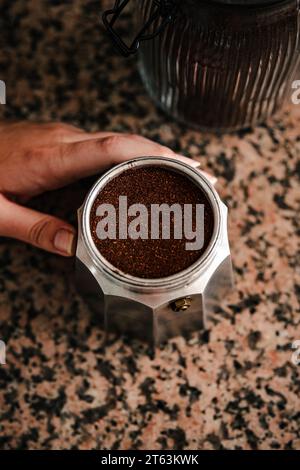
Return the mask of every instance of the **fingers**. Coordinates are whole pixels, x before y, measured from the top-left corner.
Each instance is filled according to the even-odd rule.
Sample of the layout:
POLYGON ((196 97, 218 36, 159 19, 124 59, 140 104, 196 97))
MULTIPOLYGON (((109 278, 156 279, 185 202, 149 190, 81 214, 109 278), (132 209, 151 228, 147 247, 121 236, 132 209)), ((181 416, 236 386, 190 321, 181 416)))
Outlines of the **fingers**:
POLYGON ((76 239, 76 233, 74 228, 63 221, 57 218, 20 206, 0 195, 0 236, 12 237, 31 244, 47 251, 68 257, 74 255, 76 239))
POLYGON ((9 156, 5 162, 5 172, 2 172, 0 190, 3 194, 31 197, 45 191, 59 188, 78 179, 98 173, 114 165, 136 157, 145 156, 157 156, 184 159, 188 164, 193 164, 193 160, 176 155, 173 151, 166 147, 141 136, 106 132, 87 133, 81 129, 68 124, 60 123, 53 123, 41 124, 20 122, 0 127, 0 138, 2 147, 7 148, 9 156), (16 179, 16 168, 23 168, 16 179))
POLYGON ((138 135, 124 135, 110 132, 104 133, 98 133, 86 134, 73 136, 73 145, 64 146, 62 149, 62 157, 60 160, 60 165, 62 163, 60 174, 57 174, 60 184, 66 184, 76 179, 100 172, 108 167, 139 156, 151 156, 170 157, 183 162, 195 168, 214 185, 217 183, 217 178, 210 174, 199 169, 200 162, 184 156, 176 154, 170 149, 138 135), (80 139, 84 137, 84 142, 80 139))
POLYGON ((194 168, 207 179, 208 179, 210 183, 214 186, 215 186, 218 180, 217 179, 214 175, 211 174, 206 172, 207 171, 200 170, 201 163, 197 160, 193 160, 192 158, 184 157, 186 156, 178 155, 176 154, 174 158, 177 160, 181 161, 186 164, 191 166, 194 168))
POLYGON ((68 124, 62 123, 53 123, 39 124, 39 123, 20 121, 22 122, 7 122, 0 125, 0 138, 3 148, 5 145, 13 148, 17 144, 19 150, 26 148, 30 145, 33 147, 39 147, 46 146, 68 142, 78 138, 86 134, 84 130, 68 124))
POLYGON ((68 143, 85 142, 83 141, 102 139, 108 137, 119 135, 119 133, 111 132, 84 132, 80 133, 76 132, 69 132, 64 135, 63 143, 68 143))
POLYGON ((6 140, 9 144, 15 142, 16 134, 19 148, 28 148, 28 139, 30 139, 30 143, 37 147, 41 147, 60 144, 77 142, 108 137, 117 134, 113 132, 89 132, 77 127, 66 123, 58 122, 43 123, 43 124, 27 121, 11 122, 0 122, 0 131, 1 141, 6 140))
MULTIPOLYGON (((85 134, 73 136, 75 141, 53 148, 52 153, 48 160, 51 171, 47 171, 47 178, 48 186, 44 189, 55 189, 81 178, 89 176, 100 172, 112 166, 137 157, 144 156, 156 156, 173 158, 184 162, 194 167, 200 168, 200 163, 190 158, 175 154, 171 149, 154 142, 141 136, 122 134, 109 132, 103 133, 85 134)), ((199 170, 214 186, 217 181, 214 176, 199 170)))
POLYGON ((162 156, 175 157, 174 152, 168 148, 140 136, 121 134, 110 134, 99 139, 88 140, 65 144, 48 150, 49 154, 47 172, 47 187, 44 189, 54 189, 62 186, 80 178, 86 177, 102 171, 107 168, 133 158, 143 156, 162 156))

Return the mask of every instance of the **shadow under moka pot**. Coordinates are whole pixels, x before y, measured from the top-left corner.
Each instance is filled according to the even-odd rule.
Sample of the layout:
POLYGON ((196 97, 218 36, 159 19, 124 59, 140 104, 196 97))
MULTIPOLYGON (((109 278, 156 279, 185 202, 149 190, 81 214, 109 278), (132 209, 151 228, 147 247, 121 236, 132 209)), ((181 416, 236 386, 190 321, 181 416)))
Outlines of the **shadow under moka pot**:
POLYGON ((107 332, 115 331, 146 340, 155 345, 171 337, 186 334, 205 327, 208 314, 233 285, 231 259, 227 231, 227 208, 221 201, 214 187, 198 169, 177 160, 159 157, 141 157, 113 168, 100 178, 91 190, 78 213, 79 231, 76 268, 78 288, 99 316, 99 320, 107 332), (203 230, 197 241, 198 225, 203 230), (146 217, 140 218, 143 210, 147 210, 146 217), (109 212, 116 207, 115 214, 109 212), (193 230, 188 233, 187 227, 193 230), (153 221, 158 221, 157 227, 153 221))
POLYGON ((126 56, 135 53, 139 48, 139 65, 142 78, 151 96, 163 109, 174 117, 194 127, 208 130, 223 131, 231 131, 255 125, 265 121, 283 106, 285 99, 292 94, 292 82, 300 60, 300 4, 298 0, 131 0, 118 0, 112 9, 104 13, 103 21, 113 41, 122 54, 126 56), (128 3, 132 4, 139 32, 128 47, 116 31, 116 21, 128 3))

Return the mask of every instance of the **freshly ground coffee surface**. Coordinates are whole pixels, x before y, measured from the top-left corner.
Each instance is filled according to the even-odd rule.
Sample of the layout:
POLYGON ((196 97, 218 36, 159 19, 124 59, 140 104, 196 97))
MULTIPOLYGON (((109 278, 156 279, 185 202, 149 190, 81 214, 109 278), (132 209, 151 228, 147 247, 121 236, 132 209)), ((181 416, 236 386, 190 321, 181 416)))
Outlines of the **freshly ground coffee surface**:
MULTIPOLYGON (((212 237, 214 225, 214 218, 212 208, 205 193, 187 177, 179 173, 160 166, 145 166, 126 170, 108 183, 98 195, 92 207, 90 219, 92 237, 96 246, 103 256, 115 267, 125 273, 137 277, 147 279, 155 279, 162 278, 179 273, 195 263, 203 254, 207 248, 212 237), (204 204, 204 246, 199 250, 186 250, 186 243, 190 241, 185 238, 183 229, 183 239, 174 239, 174 219, 171 212, 171 236, 168 240, 160 238, 155 240, 151 239, 151 223, 148 224, 149 239, 119 239, 117 230, 117 238, 113 239, 100 240, 97 234, 97 225, 105 216, 96 216, 97 207, 102 204, 112 204, 116 209, 117 229, 119 228, 118 220, 119 212, 119 196, 127 196, 128 207, 134 204, 144 204, 151 215, 151 204, 167 204, 171 206, 175 204, 180 204, 184 215, 184 204, 193 205, 192 228, 196 230, 196 204, 204 204)), ((128 217, 128 224, 137 217, 128 217)), ((159 225, 162 231, 162 218, 159 225)), ((182 215, 182 227, 184 225, 182 215)))

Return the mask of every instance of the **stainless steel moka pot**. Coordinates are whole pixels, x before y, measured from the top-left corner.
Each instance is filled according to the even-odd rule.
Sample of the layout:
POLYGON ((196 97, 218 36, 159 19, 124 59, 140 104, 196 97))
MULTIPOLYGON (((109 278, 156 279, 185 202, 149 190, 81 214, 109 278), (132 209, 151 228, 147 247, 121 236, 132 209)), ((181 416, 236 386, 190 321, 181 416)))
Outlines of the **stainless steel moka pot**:
POLYGON ((208 314, 233 285, 231 258, 227 230, 227 208, 220 199, 214 187, 200 170, 190 165, 174 159, 159 157, 141 157, 113 168, 100 178, 92 188, 82 206, 78 211, 78 224, 79 230, 76 260, 76 274, 78 288, 97 315, 105 331, 122 333, 148 341, 154 346, 172 337, 189 333, 206 327, 208 314), (101 254, 95 245, 91 234, 90 221, 91 208, 97 196, 109 181, 129 169, 152 165, 161 166, 180 173, 190 179, 204 191, 210 202, 214 216, 214 232, 206 252, 198 261, 185 270, 175 275, 159 279, 142 279, 123 273, 110 264, 101 254))

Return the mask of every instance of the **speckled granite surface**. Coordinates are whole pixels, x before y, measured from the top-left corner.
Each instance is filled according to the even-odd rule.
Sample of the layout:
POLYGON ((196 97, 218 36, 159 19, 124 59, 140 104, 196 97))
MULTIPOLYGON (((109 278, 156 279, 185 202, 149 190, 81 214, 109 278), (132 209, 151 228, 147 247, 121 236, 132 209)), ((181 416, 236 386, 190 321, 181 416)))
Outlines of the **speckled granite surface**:
MULTIPOLYGON (((200 157, 204 168, 218 175, 220 192, 230 209, 230 237, 236 277, 236 289, 213 315, 209 331, 200 332, 188 340, 178 338, 161 348, 152 360, 146 348, 122 338, 103 349, 103 335, 95 318, 74 289, 73 263, 13 241, 0 240, 0 339, 7 342, 7 365, 0 367, 0 448, 161 449, 281 449, 285 448, 300 449, 300 368, 291 363, 291 342, 300 338, 299 293, 299 204, 300 106, 293 106, 270 124, 238 135, 216 137, 191 131, 177 124, 156 109, 146 94, 139 78, 134 60, 124 60, 116 56, 103 35, 96 10, 84 8, 85 1, 2 1, 0 9, 1 36, 0 77, 7 82, 7 105, 1 108, 1 114, 10 118, 40 120, 64 120, 92 130, 101 129, 140 133, 160 141, 187 155, 200 157)), ((38 199, 33 205, 75 222, 75 212, 92 182, 86 181, 38 199)))

